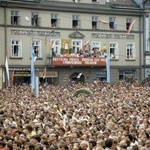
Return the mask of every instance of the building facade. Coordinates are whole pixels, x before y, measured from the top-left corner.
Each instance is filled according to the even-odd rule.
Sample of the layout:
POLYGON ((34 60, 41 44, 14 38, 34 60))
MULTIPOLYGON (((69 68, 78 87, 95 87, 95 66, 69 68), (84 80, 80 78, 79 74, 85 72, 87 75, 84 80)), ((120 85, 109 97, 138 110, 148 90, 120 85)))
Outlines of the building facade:
MULTIPOLYGON (((2 19, 0 21, 0 35, 1 39, 0 48, 1 78, 4 72, 6 77, 5 65, 6 55, 7 53, 8 55, 9 72, 11 84, 20 84, 24 83, 29 84, 30 80, 31 52, 31 47, 33 48, 37 58, 35 62, 34 61, 35 72, 39 75, 41 83, 46 81, 50 84, 66 84, 79 81, 88 83, 93 82, 93 79, 106 80, 107 76, 106 69, 105 56, 108 52, 111 56, 110 63, 111 68, 110 70, 111 82, 117 82, 122 79, 128 81, 141 80, 141 69, 142 63, 141 59, 142 55, 143 27, 143 10, 135 3, 130 0, 128 0, 128 3, 120 1, 102 0, 86 0, 86 2, 82 0, 59 0, 55 1, 41 0, 16 1, 4 0, 0 2, 0 14, 2 19), (46 69, 46 78, 43 79, 43 73, 45 67, 46 69)), ((1 84, 4 83, 3 79, 1 84)))

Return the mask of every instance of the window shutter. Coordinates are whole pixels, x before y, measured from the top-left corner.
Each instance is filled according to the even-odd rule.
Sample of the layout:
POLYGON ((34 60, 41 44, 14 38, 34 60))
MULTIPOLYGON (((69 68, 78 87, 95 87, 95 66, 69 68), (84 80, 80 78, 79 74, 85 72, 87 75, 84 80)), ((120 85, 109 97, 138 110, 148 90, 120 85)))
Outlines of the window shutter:
POLYGON ((14 11, 11 11, 11 16, 14 16, 14 11))
POLYGON ((57 27, 60 27, 60 18, 58 18, 57 21, 57 27))
POLYGON ((15 11, 15 14, 13 15, 18 16, 18 11, 15 11))
POLYGON ((100 24, 98 20, 97 23, 97 29, 100 29, 100 24))
POLYGON ((37 18, 37 26, 40 26, 41 24, 41 18, 37 18))
POLYGON ((22 17, 18 16, 18 20, 17 25, 21 25, 21 18, 22 17))
POLYGON ((18 57, 22 57, 22 54, 21 45, 18 45, 18 57))
POLYGON ((137 58, 136 57, 135 54, 136 51, 134 47, 133 50, 133 59, 137 58))
POLYGON ((51 19, 57 19, 57 14, 51 14, 51 19))
POLYGON ((75 15, 73 15, 73 20, 79 20, 79 16, 75 15))
POLYGON ((11 57, 15 57, 13 55, 14 47, 12 44, 11 49, 11 57))
POLYGON ((78 28, 81 28, 81 20, 79 20, 78 23, 78 28))
POLYGON ((109 22, 114 22, 115 21, 115 17, 110 17, 109 20, 109 22))
POLYGON ((72 17, 72 20, 74 20, 74 14, 72 17))
POLYGON ((95 16, 92 16, 92 21, 95 21, 95 16))
POLYGON ((14 25, 14 16, 11 16, 11 25, 14 25))
POLYGON ((119 59, 119 50, 118 45, 117 43, 117 48, 115 48, 115 59, 119 59))

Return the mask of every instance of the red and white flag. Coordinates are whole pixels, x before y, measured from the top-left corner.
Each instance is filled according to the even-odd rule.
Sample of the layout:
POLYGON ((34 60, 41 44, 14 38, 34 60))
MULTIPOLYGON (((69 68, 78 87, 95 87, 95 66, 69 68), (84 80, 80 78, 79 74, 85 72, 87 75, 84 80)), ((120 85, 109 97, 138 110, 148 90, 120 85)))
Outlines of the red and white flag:
POLYGON ((135 22, 135 20, 133 20, 130 24, 129 28, 128 29, 127 33, 131 33, 130 32, 135 22))
POLYGON ((90 41, 87 41, 83 46, 83 50, 89 50, 89 45, 90 47, 89 42, 90 41))
POLYGON ((9 88, 10 86, 10 82, 9 71, 8 58, 8 52, 6 55, 5 65, 7 78, 7 84, 9 88))
POLYGON ((45 66, 43 73, 43 79, 45 79, 46 75, 46 68, 45 66))
POLYGON ((99 22, 104 24, 108 24, 110 23, 104 20, 100 20, 99 22))

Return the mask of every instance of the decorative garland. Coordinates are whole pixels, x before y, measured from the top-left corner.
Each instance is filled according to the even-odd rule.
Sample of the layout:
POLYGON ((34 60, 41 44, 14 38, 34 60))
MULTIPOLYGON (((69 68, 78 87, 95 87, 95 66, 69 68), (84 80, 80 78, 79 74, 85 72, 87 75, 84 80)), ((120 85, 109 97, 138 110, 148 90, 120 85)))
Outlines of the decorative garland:
POLYGON ((81 89, 77 89, 73 94, 73 97, 77 96, 79 94, 84 93, 88 95, 89 97, 93 98, 94 96, 91 90, 84 88, 79 88, 81 89))

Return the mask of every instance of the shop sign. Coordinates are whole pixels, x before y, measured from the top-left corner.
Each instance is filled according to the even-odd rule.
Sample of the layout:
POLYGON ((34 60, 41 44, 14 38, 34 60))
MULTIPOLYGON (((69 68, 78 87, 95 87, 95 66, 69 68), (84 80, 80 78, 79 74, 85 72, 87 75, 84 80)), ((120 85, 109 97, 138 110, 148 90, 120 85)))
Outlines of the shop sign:
POLYGON ((75 57, 53 57, 53 65, 56 66, 106 66, 106 63, 105 58, 91 58, 75 57))
POLYGON ((30 76, 30 72, 26 71, 28 72, 24 71, 26 72, 19 71, 21 72, 18 71, 15 71, 14 74, 14 76, 30 76))
POLYGON ((96 77, 101 77, 99 78, 106 77, 107 76, 106 72, 97 72, 96 75, 96 77))
MULTIPOLYGON (((58 77, 58 72, 56 71, 52 71, 50 72, 46 72, 46 77, 53 78, 54 78, 58 77)), ((43 77, 43 72, 39 72, 39 77, 43 77)))

